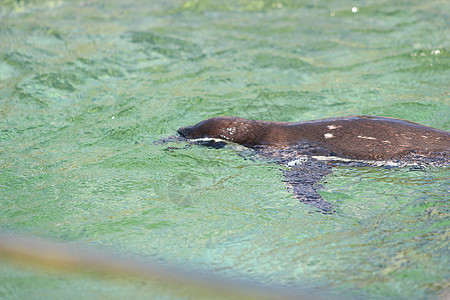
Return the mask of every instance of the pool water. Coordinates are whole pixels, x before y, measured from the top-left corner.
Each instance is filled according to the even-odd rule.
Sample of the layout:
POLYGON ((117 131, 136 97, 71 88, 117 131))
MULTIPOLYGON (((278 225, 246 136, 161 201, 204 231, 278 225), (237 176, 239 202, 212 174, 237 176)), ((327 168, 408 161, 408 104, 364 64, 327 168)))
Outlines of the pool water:
MULTIPOLYGON (((449 168, 416 168, 337 167, 324 180, 321 195, 338 210, 334 215, 322 215, 294 199, 286 189, 279 165, 231 148, 213 149, 197 146, 183 148, 185 143, 153 144, 157 140, 173 135, 179 127, 194 124, 209 117, 229 115, 261 120, 296 121, 359 114, 397 117, 450 131, 450 109, 448 91, 450 56, 449 52, 448 1, 272 1, 268 0, 238 1, 193 0, 149 1, 136 0, 90 1, 5 0, 0 5, 0 231, 51 239, 80 249, 87 248, 117 253, 123 256, 206 270, 223 277, 318 291, 329 297, 380 299, 428 299, 442 296, 450 289, 449 244, 449 168)), ((180 291, 159 282, 73 272, 58 273, 31 269, 4 260, 0 262, 0 299, 87 298, 198 299, 203 297, 186 288, 180 291)))

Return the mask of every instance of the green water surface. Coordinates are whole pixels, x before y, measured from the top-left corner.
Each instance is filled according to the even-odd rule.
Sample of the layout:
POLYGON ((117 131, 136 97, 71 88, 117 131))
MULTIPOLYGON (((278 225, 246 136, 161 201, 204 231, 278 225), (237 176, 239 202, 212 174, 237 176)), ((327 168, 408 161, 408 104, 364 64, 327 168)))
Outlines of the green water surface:
MULTIPOLYGON (((338 210, 334 215, 311 214, 311 208, 293 199, 282 181, 280 166, 267 161, 246 159, 232 149, 210 149, 197 146, 165 152, 168 146, 183 148, 184 144, 152 144, 156 140, 175 134, 176 129, 210 117, 228 115, 267 120, 297 121, 357 114, 379 115, 402 118, 450 131, 449 81, 450 77, 449 1, 420 1, 305 1, 235 0, 151 1, 137 0, 89 1, 5 0, 0 3, 0 230, 51 239, 77 247, 113 251, 122 255, 209 270, 225 278, 242 279, 327 292, 330 297, 365 299, 428 299, 444 295, 450 287, 449 246, 449 168, 435 168, 415 171, 408 168, 337 167, 325 180, 321 195, 338 210)), ((129 279, 94 277, 84 273, 42 273, 2 261, 0 265, 0 299, 112 299, 197 299, 201 297, 185 290, 174 292, 158 283, 129 279)))

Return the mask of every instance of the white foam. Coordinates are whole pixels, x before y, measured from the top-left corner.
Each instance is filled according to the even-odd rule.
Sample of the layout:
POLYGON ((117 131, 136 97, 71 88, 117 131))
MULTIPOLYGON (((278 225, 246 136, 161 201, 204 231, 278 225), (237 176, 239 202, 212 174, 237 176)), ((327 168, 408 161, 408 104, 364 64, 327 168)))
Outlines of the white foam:
POLYGON ((308 157, 306 156, 301 156, 300 158, 289 162, 286 164, 288 167, 292 167, 296 165, 301 165, 308 160, 308 157))

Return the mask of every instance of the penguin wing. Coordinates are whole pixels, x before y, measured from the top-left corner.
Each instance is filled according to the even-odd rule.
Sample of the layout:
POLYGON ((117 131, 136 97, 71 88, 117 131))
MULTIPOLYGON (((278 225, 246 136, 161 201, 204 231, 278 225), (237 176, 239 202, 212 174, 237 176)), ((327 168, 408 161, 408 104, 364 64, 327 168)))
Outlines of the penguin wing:
POLYGON ((314 207, 320 212, 327 214, 335 212, 333 205, 322 198, 322 197, 317 191, 324 187, 320 183, 323 178, 332 172, 332 167, 326 163, 310 159, 308 159, 300 164, 296 164, 283 170, 284 180, 283 180, 286 184, 288 190, 294 193, 295 198, 302 202, 314 207))
POLYGON ((322 186, 320 183, 323 178, 332 172, 332 166, 326 161, 320 161, 311 157, 315 155, 328 155, 322 148, 307 143, 302 144, 297 144, 292 146, 280 148, 265 146, 254 147, 254 150, 261 156, 267 158, 285 167, 282 170, 284 177, 283 181, 285 182, 289 191, 293 192, 295 197, 301 202, 312 206, 322 213, 332 213, 335 211, 330 203, 324 200, 318 191, 322 186))

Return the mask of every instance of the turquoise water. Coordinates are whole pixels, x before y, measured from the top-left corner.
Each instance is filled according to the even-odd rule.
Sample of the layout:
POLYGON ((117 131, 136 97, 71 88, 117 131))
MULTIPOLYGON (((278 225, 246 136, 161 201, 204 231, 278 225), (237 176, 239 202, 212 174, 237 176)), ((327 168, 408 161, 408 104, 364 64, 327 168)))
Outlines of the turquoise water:
MULTIPOLYGON (((358 114, 398 117, 450 131, 448 14, 450 7, 448 1, 293 1, 44 1, 4 1, 0 6, 0 230, 56 240, 75 247, 111 251, 126 256, 209 270, 223 277, 318 290, 347 298, 396 299, 426 299, 441 296, 449 289, 449 168, 420 170, 350 167, 338 167, 325 181, 321 195, 338 209, 335 215, 312 213, 309 207, 292 198, 281 179, 280 166, 266 161, 245 159, 232 149, 219 150, 197 147, 164 152, 168 146, 180 147, 184 144, 154 145, 153 141, 175 134, 176 129, 213 116, 230 115, 263 120, 294 121, 358 114)), ((174 290, 161 283, 113 276, 94 277, 84 273, 47 273, 2 261, 0 265, 0 298, 117 298, 193 299, 202 297, 190 290, 174 290)))

